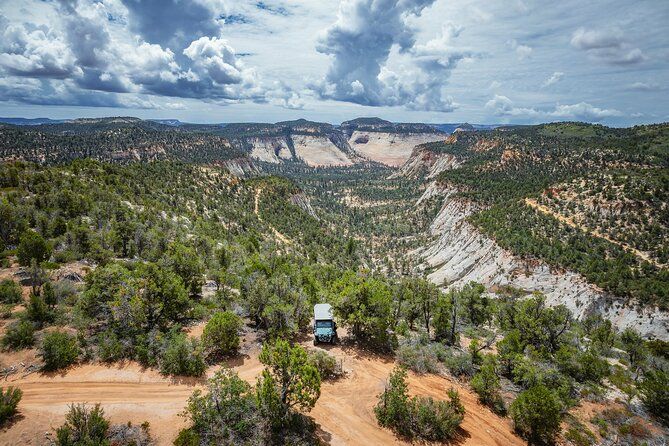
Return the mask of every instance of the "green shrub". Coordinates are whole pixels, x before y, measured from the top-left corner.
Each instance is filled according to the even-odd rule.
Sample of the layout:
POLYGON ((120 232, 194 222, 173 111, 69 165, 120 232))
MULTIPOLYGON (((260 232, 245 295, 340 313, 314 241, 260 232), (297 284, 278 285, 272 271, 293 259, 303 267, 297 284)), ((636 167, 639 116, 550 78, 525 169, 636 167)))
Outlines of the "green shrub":
POLYGON ((35 231, 29 230, 21 236, 17 251, 18 260, 20 265, 25 266, 30 266, 32 259, 35 259, 38 264, 48 259, 51 254, 51 248, 47 241, 39 234, 35 231))
POLYGON ((444 364, 451 374, 457 377, 463 376, 470 377, 475 373, 475 370, 471 355, 467 352, 459 352, 455 350, 450 350, 443 359, 444 364))
POLYGON ((408 392, 408 386, 406 382, 407 374, 405 368, 395 368, 391 373, 388 379, 388 383, 384 391, 379 397, 379 401, 374 409, 378 423, 382 426, 392 428, 402 435, 407 436, 411 436, 410 415, 410 408, 408 392))
POLYGON ((98 355, 101 360, 105 362, 111 362, 119 360, 125 357, 123 343, 119 340, 117 336, 113 331, 110 330, 100 333, 97 338, 98 350, 98 355))
POLYGON ((43 284, 42 291, 42 296, 45 303, 47 307, 52 308, 57 305, 57 298, 54 287, 50 281, 48 281, 43 284))
POLYGON ((65 302, 74 305, 75 302, 73 301, 77 294, 77 288, 73 282, 67 279, 55 282, 53 286, 56 302, 65 302))
POLYGON ((522 392, 511 405, 510 410, 516 431, 518 432, 532 443, 552 443, 560 428, 560 424, 562 416, 560 400, 556 394, 542 385, 538 385, 522 392))
POLYGON ((185 428, 180 431, 177 437, 172 444, 175 446, 200 446, 201 443, 199 434, 192 428, 185 428))
POLYGON ((503 415, 507 412, 504 403, 499 392, 501 387, 499 377, 496 372, 496 358, 492 355, 487 355, 481 368, 473 377, 471 381, 471 386, 477 394, 481 402, 489 407, 496 413, 503 415))
POLYGON ((228 311, 215 313, 205 326, 202 336, 202 341, 204 349, 213 355, 228 355, 234 353, 239 347, 240 341, 238 333, 242 326, 242 321, 237 315, 228 311))
POLYGON ((136 335, 133 342, 134 346, 134 356, 141 365, 148 367, 158 367, 164 347, 164 334, 155 329, 143 334, 136 335))
POLYGON ((49 309, 41 296, 31 293, 30 295, 28 304, 26 308, 26 316, 29 320, 34 322, 41 326, 52 321, 53 317, 52 313, 49 309))
POLYGON ((56 430, 56 446, 106 446, 109 444, 106 438, 110 423, 104 416, 104 411, 98 403, 91 410, 84 404, 70 405, 70 409, 66 417, 66 422, 56 430))
POLYGON ((594 434, 588 429, 583 425, 579 423, 578 425, 572 425, 565 434, 565 438, 570 442, 576 446, 592 446, 596 444, 596 438, 594 434))
POLYGON ((61 331, 53 331, 45 335, 42 344, 42 355, 44 362, 44 368, 47 370, 56 370, 67 367, 76 361, 80 352, 76 337, 61 331))
POLYGON ((449 401, 437 401, 430 397, 414 397, 411 401, 410 411, 412 422, 413 436, 425 440, 438 442, 447 440, 453 437, 464 418, 465 411, 458 394, 454 389, 450 389, 447 393, 449 397, 449 401))
POLYGON ((9 387, 4 389, 0 386, 0 426, 17 412, 17 407, 22 397, 22 390, 14 387, 9 387))
POLYGON ((399 364, 418 373, 437 373, 439 370, 439 359, 435 351, 430 344, 416 343, 402 344, 397 350, 396 357, 399 364))
POLYGON ((169 337, 164 351, 161 356, 160 364, 162 373, 166 375, 199 376, 204 374, 206 366, 199 342, 194 339, 189 339, 184 333, 172 333, 169 337))
POLYGON ((297 344, 291 346, 289 342, 281 339, 277 339, 271 343, 265 343, 259 356, 260 362, 267 366, 263 374, 263 381, 268 382, 273 382, 275 389, 270 392, 280 395, 281 416, 285 418, 290 413, 292 408, 299 408, 304 411, 308 411, 313 408, 320 395, 321 378, 317 370, 309 361, 308 356, 304 348, 297 344))
POLYGON ((337 377, 340 373, 337 366, 337 359, 323 350, 316 350, 309 353, 308 358, 309 363, 317 369, 322 379, 331 379, 337 377))
POLYGON ((610 374, 610 368, 608 362, 591 350, 582 352, 572 347, 565 346, 560 347, 556 354, 556 362, 561 372, 565 373, 580 382, 585 382, 600 383, 602 379, 610 374))
MULTIPOLYGON (((192 423, 190 427, 181 431, 173 444, 180 446, 219 445, 253 445, 292 444, 297 445, 320 444, 314 436, 315 426, 311 420, 295 410, 282 411, 279 383, 268 369, 264 369, 256 384, 255 388, 239 377, 236 372, 229 369, 219 370, 208 382, 206 391, 197 389, 189 399, 185 413, 192 423)), ((300 390, 301 377, 295 376, 291 382, 296 386, 289 388, 290 394, 300 390)), ((290 399, 296 402, 294 394, 290 399)))
POLYGON ((18 303, 22 301, 22 293, 21 286, 17 283, 10 279, 5 279, 0 282, 0 302, 7 304, 13 304, 18 303))
POLYGON ((2 340, 2 347, 17 350, 31 347, 34 343, 34 335, 35 329, 33 323, 27 320, 22 320, 13 323, 9 326, 2 340))
POLYGON ((654 339, 656 340, 650 340, 646 342, 647 347, 652 354, 659 357, 669 360, 669 341, 665 341, 654 339))
POLYGON ((648 372, 641 383, 640 388, 641 398, 648 411, 658 417, 665 425, 669 426, 669 374, 661 369, 657 369, 648 372))
POLYGON ((215 374, 208 382, 208 393, 196 390, 187 402, 186 413, 193 424, 190 432, 182 432, 179 436, 179 444, 188 445, 200 438, 205 439, 207 444, 250 444, 250 440, 259 421, 255 396, 251 386, 234 372, 228 369, 223 369, 215 374))
POLYGON ((391 428, 403 436, 411 438, 417 438, 428 441, 445 441, 452 438, 463 419, 465 411, 457 392, 452 389, 448 391, 449 401, 436 401, 432 398, 418 397, 409 398, 406 383, 407 374, 405 368, 397 368, 390 374, 388 384, 374 409, 378 423, 382 426, 391 428))

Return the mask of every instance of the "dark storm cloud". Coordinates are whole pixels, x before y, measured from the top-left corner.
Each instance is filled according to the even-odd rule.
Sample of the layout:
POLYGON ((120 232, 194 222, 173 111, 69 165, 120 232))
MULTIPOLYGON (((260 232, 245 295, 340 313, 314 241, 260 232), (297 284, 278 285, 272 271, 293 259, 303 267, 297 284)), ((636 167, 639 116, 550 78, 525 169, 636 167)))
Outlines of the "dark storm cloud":
POLYGON ((444 95, 442 88, 449 73, 467 54, 454 52, 444 46, 450 38, 456 37, 459 31, 455 29, 446 29, 441 37, 420 47, 415 47, 415 32, 407 23, 408 17, 420 15, 423 10, 432 4, 435 0, 345 0, 341 3, 337 20, 320 39, 317 48, 319 52, 332 56, 332 61, 324 80, 313 87, 321 97, 371 106, 404 106, 408 109, 450 111, 454 109, 453 99, 444 95), (387 64, 393 48, 397 48, 399 54, 410 58, 413 68, 405 69, 399 75, 387 64))
POLYGON ((170 48, 176 51, 184 48, 191 42, 203 36, 218 36, 220 32, 220 25, 216 19, 220 16, 208 5, 200 2, 188 0, 121 0, 129 12, 129 22, 131 30, 142 36, 147 42, 160 44, 161 46, 170 48))
POLYGON ((605 29, 599 30, 580 28, 573 33, 571 41, 572 46, 585 51, 594 59, 606 63, 616 65, 632 65, 644 62, 647 58, 640 48, 635 47, 625 39, 623 32, 619 29, 605 29))

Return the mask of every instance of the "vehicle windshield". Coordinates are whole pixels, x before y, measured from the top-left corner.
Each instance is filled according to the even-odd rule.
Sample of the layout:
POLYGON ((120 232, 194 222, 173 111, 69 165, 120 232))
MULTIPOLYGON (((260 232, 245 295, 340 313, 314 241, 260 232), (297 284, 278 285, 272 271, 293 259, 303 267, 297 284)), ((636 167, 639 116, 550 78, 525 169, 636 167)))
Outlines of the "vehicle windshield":
POLYGON ((332 321, 328 320, 317 320, 316 323, 316 328, 332 328, 332 321))

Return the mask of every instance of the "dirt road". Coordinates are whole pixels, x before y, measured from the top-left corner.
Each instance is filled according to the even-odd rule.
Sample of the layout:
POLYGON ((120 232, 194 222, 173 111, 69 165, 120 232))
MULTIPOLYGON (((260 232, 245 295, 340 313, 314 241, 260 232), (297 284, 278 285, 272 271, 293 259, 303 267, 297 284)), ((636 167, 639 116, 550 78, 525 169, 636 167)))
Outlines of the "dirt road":
MULTIPOLYGON (((64 374, 56 375, 35 374, 7 383, 21 388, 25 392, 20 405, 21 416, 10 427, 0 431, 0 444, 29 445, 45 444, 45 434, 62 423, 69 404, 73 402, 101 403, 114 423, 130 421, 137 424, 148 421, 158 444, 169 445, 186 422, 180 415, 192 391, 203 384, 203 380, 168 380, 155 371, 142 369, 138 364, 131 362, 123 365, 85 365, 73 368, 64 374)), ((373 412, 373 407, 394 364, 386 358, 368 355, 356 349, 337 346, 327 349, 342 362, 346 375, 337 381, 323 383, 320 400, 310 414, 321 427, 323 439, 333 445, 404 444, 392 432, 378 427, 373 412)), ((411 393, 444 399, 448 388, 453 387, 459 390, 467 411, 458 444, 467 445, 520 445, 525 444, 512 433, 510 421, 497 416, 477 402, 475 396, 460 384, 444 377, 432 375, 417 376, 412 374, 409 379, 411 393)), ((262 369, 257 357, 257 345, 230 363, 243 379, 253 382, 262 369)), ((218 367, 212 367, 207 373, 210 377, 218 367)), ((305 347, 314 348, 305 342, 305 347)))

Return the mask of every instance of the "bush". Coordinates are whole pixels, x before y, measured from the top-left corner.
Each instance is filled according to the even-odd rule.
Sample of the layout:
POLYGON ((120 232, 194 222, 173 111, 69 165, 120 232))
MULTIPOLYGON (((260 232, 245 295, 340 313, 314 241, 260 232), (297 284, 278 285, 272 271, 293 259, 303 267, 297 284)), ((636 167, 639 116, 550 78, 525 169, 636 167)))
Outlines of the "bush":
POLYGON ((201 443, 199 434, 192 428, 186 428, 181 430, 176 438, 173 443, 174 446, 200 446, 201 443))
POLYGON ((34 342, 34 333, 35 329, 33 323, 27 320, 23 320, 12 323, 8 328, 2 340, 2 347, 17 350, 27 348, 33 346, 34 342))
MULTIPOLYGON (((77 295, 77 286, 71 281, 66 279, 55 282, 53 286, 56 302, 65 302, 67 303, 77 295)), ((76 302, 70 302, 73 304, 76 302)))
POLYGON ((42 344, 42 356, 45 364, 44 367, 47 370, 56 370, 67 367, 72 364, 77 360, 79 353, 79 348, 76 337, 60 331, 53 331, 45 335, 42 344))
POLYGON ((410 344, 404 344, 399 347, 397 351, 396 357, 399 364, 418 373, 437 373, 439 370, 439 359, 435 350, 430 344, 414 343, 410 344))
POLYGON ((552 443, 554 438, 559 431, 561 419, 562 418, 560 401, 557 395, 543 385, 538 385, 522 392, 512 404, 510 410, 516 431, 526 438, 529 442, 539 444, 552 443))
POLYGON ((495 413, 503 415, 507 412, 504 403, 499 392, 501 387, 499 378, 496 372, 496 358, 491 355, 487 355, 481 368, 473 377, 471 381, 471 386, 477 394, 481 403, 491 408, 495 413))
POLYGON ((450 350, 443 359, 445 365, 452 375, 457 377, 464 376, 469 377, 473 376, 475 369, 473 364, 471 355, 467 352, 460 353, 454 350, 450 350))
POLYGON ((215 374, 213 378, 208 381, 208 393, 204 394, 197 389, 189 399, 186 409, 186 414, 192 420, 193 425, 189 432, 181 432, 178 441, 183 445, 200 444, 200 442, 195 443, 196 439, 206 439, 205 444, 248 444, 259 421, 255 397, 252 387, 234 372, 228 369, 223 369, 215 374))
POLYGON ((452 389, 448 391, 449 401, 436 401, 431 398, 419 397, 408 398, 406 378, 407 374, 405 368, 396 368, 389 377, 389 384, 380 396, 379 401, 374 409, 378 421, 381 426, 392 428, 401 435, 411 438, 418 438, 429 441, 445 441, 452 437, 464 418, 464 407, 460 401, 458 393, 452 389))
POLYGON ((21 286, 17 283, 10 279, 5 279, 0 282, 0 302, 7 304, 13 304, 21 302, 22 298, 22 293, 21 286))
POLYGON ((66 417, 66 422, 56 430, 56 446, 102 446, 107 445, 106 438, 109 427, 109 420, 105 418, 103 409, 100 406, 100 404, 96 404, 93 409, 89 409, 85 404, 70 405, 70 409, 66 417))
POLYGON ((119 360, 125 357, 123 343, 119 340, 117 336, 113 331, 109 330, 101 333, 98 336, 97 342, 98 346, 98 355, 101 360, 105 362, 111 362, 119 360))
POLYGON ((291 409, 297 407, 305 411, 311 410, 314 406, 320 395, 321 378, 317 370, 309 361, 305 349, 299 345, 291 345, 285 340, 278 339, 271 343, 265 343, 259 356, 260 362, 267 366, 263 374, 263 378, 266 383, 273 381, 276 393, 280 396, 281 416, 285 417, 291 409))
POLYGON ((213 355, 228 355, 233 353, 238 349, 240 342, 238 333, 242 325, 241 319, 235 314, 228 311, 215 313, 205 326, 202 336, 202 341, 204 349, 213 355))
POLYGON ((22 397, 22 390, 14 387, 9 387, 6 389, 0 388, 0 426, 7 420, 11 418, 17 411, 17 407, 22 397))
POLYGON ((412 420, 413 432, 413 436, 430 441, 444 441, 452 438, 463 420, 465 411, 458 394, 455 390, 451 389, 448 391, 449 401, 435 401, 433 398, 415 397, 411 400, 411 407, 410 411, 412 420))
POLYGON ((585 382, 600 383, 602 379, 610 374, 610 368, 608 362, 591 350, 585 352, 581 352, 572 347, 563 346, 556 352, 556 362, 561 372, 565 373, 579 382, 585 382))
POLYGON ((46 240, 41 235, 34 231, 29 230, 21 236, 17 251, 18 260, 20 265, 25 266, 31 266, 31 259, 35 259, 38 264, 48 259, 51 254, 51 248, 46 240))
POLYGON ((26 317, 31 321, 35 322, 40 326, 51 321, 53 316, 41 296, 31 293, 28 304, 26 308, 26 317))
POLYGON ((596 438, 594 434, 582 424, 580 423, 571 426, 565 434, 565 439, 576 446, 591 446, 597 444, 596 438))
POLYGON ((648 411, 658 417, 665 425, 669 426, 669 374, 662 370, 658 369, 653 371, 649 371, 645 376, 640 386, 641 398, 648 411))
MULTIPOLYGON (((280 387, 267 368, 263 371, 254 388, 238 376, 236 372, 229 369, 224 369, 217 372, 208 382, 206 392, 197 389, 188 401, 185 413, 192 423, 190 427, 182 430, 174 443, 177 446, 222 445, 251 445, 288 444, 303 445, 319 443, 314 436, 315 426, 311 420, 300 413, 292 410, 285 414, 281 409, 280 387)), ((300 387, 298 379, 294 386, 300 387)))
POLYGON ((410 436, 411 432, 409 406, 408 387, 406 382, 407 374, 405 368, 397 368, 391 372, 388 380, 388 384, 383 393, 379 396, 379 401, 374 409, 378 423, 382 426, 392 428, 402 435, 410 436))
POLYGON ((173 332, 168 338, 167 344, 161 358, 161 373, 168 375, 197 376, 203 376, 206 366, 199 343, 194 339, 189 339, 185 334, 173 332))
POLYGON ((340 373, 337 366, 337 359, 323 350, 316 350, 309 353, 308 358, 309 363, 317 369, 322 379, 331 379, 337 377, 340 373))
POLYGON ((129 421, 126 423, 113 425, 109 428, 106 441, 111 445, 126 446, 150 446, 155 444, 152 438, 150 430, 150 423, 146 421, 139 425, 134 425, 129 421))

